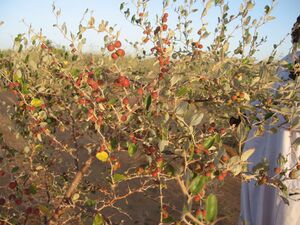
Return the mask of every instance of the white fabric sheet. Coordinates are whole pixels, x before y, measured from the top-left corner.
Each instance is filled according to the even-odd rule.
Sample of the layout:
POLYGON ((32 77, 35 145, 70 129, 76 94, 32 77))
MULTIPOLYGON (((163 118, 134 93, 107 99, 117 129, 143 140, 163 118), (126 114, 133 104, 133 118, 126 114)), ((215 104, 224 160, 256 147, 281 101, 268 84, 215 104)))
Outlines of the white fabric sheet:
MULTIPOLYGON (((300 201, 295 200, 300 198, 300 179, 296 180, 291 180, 285 183, 291 193, 299 193, 299 195, 293 195, 293 199, 289 199, 290 204, 288 205, 284 203, 275 188, 264 185, 257 186, 254 181, 242 184, 241 201, 241 208, 240 225, 295 225, 300 225, 300 201)), ((280 153, 287 157, 288 161, 285 166, 289 168, 295 165, 297 161, 297 155, 299 155, 300 149, 298 145, 297 152, 291 151, 291 143, 298 137, 300 137, 300 132, 296 131, 294 132, 284 129, 280 129, 276 134, 266 133, 262 137, 257 137, 245 144, 245 149, 255 148, 256 150, 254 154, 249 159, 250 164, 249 168, 252 172, 252 167, 259 162, 264 156, 269 161, 270 175, 274 174, 273 169, 278 166, 277 163, 277 158, 280 153)), ((250 139, 253 135, 255 131, 253 128, 249 135, 250 139)))
MULTIPOLYGON (((248 183, 242 183, 241 200, 241 211, 239 225, 300 225, 300 179, 296 180, 290 180, 285 183, 287 186, 290 193, 299 193, 291 196, 289 200, 289 205, 285 204, 275 188, 265 185, 255 185, 256 181, 251 181, 248 183)), ((278 166, 277 161, 279 154, 281 154, 286 157, 288 161, 285 165, 286 168, 290 168, 296 164, 300 153, 300 147, 292 151, 291 145, 296 138, 300 137, 300 131, 298 130, 293 131, 283 128, 279 129, 277 133, 273 134, 269 132, 265 132, 262 136, 253 138, 256 129, 254 127, 250 132, 248 138, 249 141, 245 144, 244 151, 255 147, 255 152, 249 159, 249 171, 265 157, 269 162, 269 174, 274 176, 274 168, 278 166)), ((281 70, 278 75, 284 80, 288 80, 288 72, 281 70)), ((290 61, 292 59, 288 55, 284 60, 290 61)), ((281 86, 277 84, 276 87, 281 86)))

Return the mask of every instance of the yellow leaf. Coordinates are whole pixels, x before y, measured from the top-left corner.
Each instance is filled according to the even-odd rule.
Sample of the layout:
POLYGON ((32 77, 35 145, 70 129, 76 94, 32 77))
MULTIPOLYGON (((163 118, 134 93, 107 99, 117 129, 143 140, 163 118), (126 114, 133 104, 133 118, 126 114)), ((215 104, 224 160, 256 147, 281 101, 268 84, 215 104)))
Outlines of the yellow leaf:
POLYGON ((107 152, 105 151, 101 151, 103 152, 99 152, 96 154, 96 158, 99 160, 104 162, 108 160, 108 156, 109 156, 107 152))
POLYGON ((30 104, 32 105, 30 106, 39 107, 44 104, 42 100, 35 98, 33 99, 32 100, 30 104))

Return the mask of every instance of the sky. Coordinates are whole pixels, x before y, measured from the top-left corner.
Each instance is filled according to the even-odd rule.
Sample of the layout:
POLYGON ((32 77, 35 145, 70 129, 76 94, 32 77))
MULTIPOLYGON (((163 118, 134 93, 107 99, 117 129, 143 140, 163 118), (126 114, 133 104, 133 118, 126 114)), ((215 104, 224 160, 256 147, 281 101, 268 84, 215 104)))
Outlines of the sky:
MULTIPOLYGON (((52 0, 0 0, 0 20, 5 22, 0 28, 0 49, 12 48, 14 37, 19 33, 26 33, 27 29, 26 25, 22 22, 23 18, 27 24, 31 24, 35 31, 42 29, 44 35, 45 35, 57 45, 64 45, 67 43, 59 32, 52 26, 55 22, 55 17, 52 12, 52 0)), ((87 8, 93 11, 93 15, 96 20, 96 24, 103 19, 109 21, 110 25, 116 25, 116 29, 121 31, 120 40, 128 39, 130 41, 140 41, 142 35, 142 31, 125 19, 124 15, 120 12, 119 7, 122 0, 55 0, 56 7, 61 9, 61 21, 66 23, 69 31, 76 33, 79 22, 84 12, 87 8)), ((257 58, 262 58, 267 57, 272 50, 273 44, 276 44, 289 33, 298 15, 300 15, 300 0, 278 0, 272 15, 277 18, 268 23, 259 31, 262 36, 268 35, 268 43, 262 46, 262 50, 257 54, 257 58)), ((90 51, 97 52, 104 43, 103 36, 99 35, 94 32, 87 32, 87 40, 86 51, 90 51)), ((271 0, 255 0, 256 6, 251 12, 250 16, 258 17, 263 14, 265 4, 270 4, 271 0)), ((149 7, 149 13, 153 19, 156 14, 160 14, 162 6, 161 0, 150 0, 149 7)), ((217 19, 217 9, 212 8, 205 20, 210 24, 209 29, 213 32, 217 19)), ((278 57, 284 57, 290 50, 291 46, 290 37, 288 37, 278 50, 278 57)), ((225 0, 233 11, 238 9, 243 0, 225 0)), ((237 34, 232 40, 232 46, 237 45, 240 39, 237 34)), ((199 14, 195 13, 192 17, 196 25, 199 20, 199 14)), ((170 26, 175 26, 176 17, 172 17, 170 26)), ((130 46, 125 44, 125 50, 133 51, 130 46)), ((183 2, 183 0, 177 0, 177 3, 183 2)), ((207 43, 213 38, 208 38, 207 43)), ((170 8, 170 14, 172 13, 170 8)))

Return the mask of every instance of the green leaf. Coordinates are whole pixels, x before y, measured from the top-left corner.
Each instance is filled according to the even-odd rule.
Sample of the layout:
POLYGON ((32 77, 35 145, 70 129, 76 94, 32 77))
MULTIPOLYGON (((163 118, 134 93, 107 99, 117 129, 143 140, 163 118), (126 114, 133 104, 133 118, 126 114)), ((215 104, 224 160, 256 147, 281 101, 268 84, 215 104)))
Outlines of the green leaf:
POLYGON ((213 194, 211 194, 207 197, 205 207, 206 205, 206 220, 210 222, 214 221, 216 219, 218 211, 218 204, 216 196, 213 194))
POLYGON ((255 149, 253 148, 250 149, 242 153, 241 158, 242 161, 247 161, 250 156, 254 153, 255 149))
POLYGON ((87 201, 83 204, 86 206, 90 207, 94 207, 96 205, 97 201, 95 200, 90 199, 86 200, 87 201))
POLYGON ((181 115, 185 114, 188 108, 188 104, 189 105, 186 101, 182 101, 176 108, 175 111, 176 115, 181 115))
POLYGON ((29 193, 34 195, 35 194, 37 193, 37 189, 35 185, 31 184, 28 189, 29 189, 29 193))
POLYGON ((176 75, 172 76, 172 77, 170 81, 171 85, 172 86, 173 86, 181 80, 182 80, 183 76, 179 75, 176 75))
POLYGON ((146 110, 149 110, 152 100, 151 94, 150 96, 149 94, 146 98, 145 104, 146 110))
POLYGON ((119 182, 127 178, 126 177, 126 176, 122 174, 117 173, 113 175, 113 178, 114 182, 119 182))
POLYGON ((220 134, 216 134, 215 137, 215 142, 216 144, 220 143, 221 139, 221 138, 220 134))
POLYGON ((264 117, 265 121, 266 120, 272 117, 275 113, 271 112, 267 113, 264 117))
POLYGON ((122 2, 120 5, 120 11, 122 11, 124 9, 125 3, 126 2, 122 2))
POLYGON ((175 221, 172 217, 166 217, 168 218, 163 218, 163 221, 161 222, 166 223, 171 223, 175 221))
POLYGON ((202 113, 197 113, 193 115, 191 119, 190 126, 195 126, 199 124, 202 120, 204 116, 204 114, 202 113))
POLYGON ((109 148, 110 151, 112 151, 116 149, 118 145, 118 142, 116 138, 111 138, 109 148))
POLYGON ((12 168, 11 172, 14 173, 18 171, 20 169, 18 168, 20 167, 16 166, 12 168))
POLYGON ((177 96, 180 97, 181 97, 185 95, 189 92, 189 89, 186 87, 181 87, 177 92, 177 96))
POLYGON ((211 136, 211 137, 206 138, 204 142, 204 148, 207 149, 211 148, 213 145, 215 141, 215 136, 211 136))
POLYGON ((114 105, 117 101, 118 103, 118 99, 114 98, 112 100, 111 98, 108 102, 109 105, 114 105))
POLYGON ((128 145, 128 153, 131 158, 134 154, 135 154, 137 150, 137 146, 135 144, 131 143, 129 144, 128 145))
POLYGON ((203 11, 201 17, 202 18, 206 16, 208 11, 211 7, 213 2, 213 0, 208 0, 208 2, 207 2, 203 11))
POLYGON ((196 176, 192 181, 190 187, 190 191, 193 195, 197 195, 202 189, 207 181, 208 181, 208 177, 204 176, 200 175, 202 176, 196 176))
POLYGON ((30 106, 39 107, 45 103, 41 100, 37 98, 35 98, 33 99, 32 100, 30 104, 32 105, 30 106))
POLYGON ((104 220, 102 216, 103 215, 98 214, 94 217, 93 224, 94 225, 104 225, 104 220))

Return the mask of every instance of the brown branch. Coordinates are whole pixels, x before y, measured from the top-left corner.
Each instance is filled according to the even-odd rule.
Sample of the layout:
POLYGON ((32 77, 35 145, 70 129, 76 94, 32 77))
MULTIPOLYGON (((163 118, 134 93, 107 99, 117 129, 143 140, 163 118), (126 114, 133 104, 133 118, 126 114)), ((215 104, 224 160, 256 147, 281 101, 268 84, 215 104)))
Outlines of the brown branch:
POLYGON ((85 175, 92 164, 95 158, 95 156, 90 156, 86 161, 81 170, 76 173, 76 175, 73 180, 60 204, 60 206, 58 206, 49 221, 49 225, 54 225, 59 217, 64 211, 65 209, 64 204, 62 204, 63 201, 67 201, 68 202, 81 181, 84 175, 85 175))

